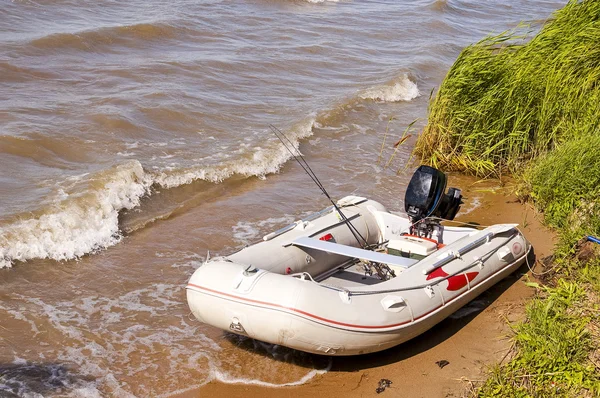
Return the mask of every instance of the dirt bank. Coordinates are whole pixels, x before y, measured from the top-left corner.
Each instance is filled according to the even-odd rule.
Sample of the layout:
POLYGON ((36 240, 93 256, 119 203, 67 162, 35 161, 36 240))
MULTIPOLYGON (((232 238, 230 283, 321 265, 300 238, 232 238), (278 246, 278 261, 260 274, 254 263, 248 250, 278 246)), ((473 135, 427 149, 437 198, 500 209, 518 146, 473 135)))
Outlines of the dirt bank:
MULTIPOLYGON (((502 281, 455 314, 424 334, 402 345, 380 353, 347 358, 333 358, 330 371, 314 378, 306 384, 294 387, 269 388, 240 384, 225 384, 213 381, 200 389, 183 393, 180 397, 218 396, 239 397, 259 397, 263 398, 287 396, 301 397, 324 396, 347 396, 351 397, 374 396, 439 397, 461 397, 469 387, 469 380, 483 379, 486 366, 503 360, 510 348, 510 331, 506 320, 513 322, 523 317, 525 303, 533 291, 523 283, 528 277, 527 266, 502 281), (392 386, 378 395, 375 391, 381 378, 392 380, 392 386), (444 360, 448 365, 441 367, 435 363, 444 360)), ((451 185, 462 187, 466 199, 459 220, 474 222, 484 225, 499 223, 518 223, 521 229, 533 245, 537 258, 541 259, 551 254, 555 238, 552 232, 540 224, 540 217, 528 206, 520 203, 510 193, 510 187, 501 187, 498 181, 477 182, 471 178, 460 176, 450 176, 451 185)))

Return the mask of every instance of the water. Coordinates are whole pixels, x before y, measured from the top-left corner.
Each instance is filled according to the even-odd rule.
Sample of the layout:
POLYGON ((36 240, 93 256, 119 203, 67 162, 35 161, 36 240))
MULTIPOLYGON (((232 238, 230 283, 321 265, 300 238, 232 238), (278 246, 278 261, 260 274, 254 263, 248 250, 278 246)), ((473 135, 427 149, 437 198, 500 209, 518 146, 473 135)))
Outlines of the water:
POLYGON ((373 197, 392 209, 400 209, 409 172, 395 175, 406 166, 418 129, 424 125, 429 94, 438 85, 462 48, 490 33, 504 31, 525 20, 537 26, 565 1, 334 1, 273 0, 223 1, 13 1, 3 1, 0 25, 0 392, 70 396, 163 396, 214 381, 276 384, 302 383, 328 368, 328 362, 295 352, 238 340, 189 319, 183 286, 207 253, 228 253, 306 213, 327 206, 327 202, 298 166, 293 164, 268 127, 276 125, 297 145, 334 198, 353 193, 373 197), (415 118, 415 130, 386 167, 394 143, 415 118), (389 130, 382 161, 377 162, 385 130, 389 130))

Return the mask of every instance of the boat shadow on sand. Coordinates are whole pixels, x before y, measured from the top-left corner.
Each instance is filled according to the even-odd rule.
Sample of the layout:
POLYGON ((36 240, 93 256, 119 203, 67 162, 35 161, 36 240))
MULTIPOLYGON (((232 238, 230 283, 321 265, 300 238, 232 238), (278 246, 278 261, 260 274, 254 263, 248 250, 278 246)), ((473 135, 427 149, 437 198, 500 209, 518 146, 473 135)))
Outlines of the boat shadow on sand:
MULTIPOLYGON (((450 338, 468 325, 475 318, 498 300, 500 296, 521 279, 528 271, 527 263, 535 265, 535 255, 532 250, 529 256, 528 261, 513 273, 493 286, 449 317, 445 319, 426 332, 404 343, 380 352, 355 356, 331 357, 310 354, 284 347, 265 343, 249 338, 226 332, 223 338, 232 344, 251 353, 272 358, 276 360, 308 368, 327 368, 331 371, 344 372, 354 372, 400 362, 432 349, 450 338)), ((500 336, 490 336, 495 339, 500 336)))

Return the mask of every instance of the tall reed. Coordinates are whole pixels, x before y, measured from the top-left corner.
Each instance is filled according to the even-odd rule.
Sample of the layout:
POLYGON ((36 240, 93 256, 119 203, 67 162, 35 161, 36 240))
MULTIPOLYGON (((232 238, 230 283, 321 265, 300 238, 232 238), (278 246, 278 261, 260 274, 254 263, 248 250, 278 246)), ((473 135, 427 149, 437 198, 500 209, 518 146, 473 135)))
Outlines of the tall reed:
POLYGON ((519 35, 514 31, 487 38, 463 50, 445 78, 437 94, 430 104, 428 122, 416 145, 416 153, 426 162, 447 170, 457 170, 482 176, 518 171, 525 162, 555 148, 560 143, 590 132, 597 132, 600 125, 600 26, 600 1, 596 0, 571 1, 562 9, 556 12, 536 36, 529 40, 527 35, 519 35))

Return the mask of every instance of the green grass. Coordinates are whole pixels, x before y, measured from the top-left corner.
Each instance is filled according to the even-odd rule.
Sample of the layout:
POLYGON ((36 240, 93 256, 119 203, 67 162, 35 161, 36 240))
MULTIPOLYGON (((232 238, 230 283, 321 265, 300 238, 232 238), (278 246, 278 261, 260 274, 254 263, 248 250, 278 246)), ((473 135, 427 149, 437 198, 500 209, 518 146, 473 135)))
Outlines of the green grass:
POLYGON ((594 133, 577 137, 561 145, 555 150, 531 163, 527 169, 520 177, 523 182, 520 188, 522 196, 530 198, 543 211, 546 223, 562 230, 565 235, 600 235, 600 134, 594 133))
POLYGON ((526 41, 527 36, 511 32, 488 38, 464 49, 448 73, 435 97, 430 103, 428 123, 416 144, 416 152, 425 162, 446 170, 456 170, 481 176, 498 175, 507 171, 517 171, 528 161, 555 148, 561 143, 590 132, 597 132, 600 125, 600 14, 600 0, 572 1, 556 13, 533 39, 526 41))
POLYGON ((593 357, 598 348, 598 329, 600 325, 598 314, 600 302, 598 299, 600 274, 600 262, 596 261, 592 267, 586 267, 575 272, 572 279, 560 278, 556 287, 536 286, 539 295, 528 304, 526 320, 514 326, 516 350, 516 356, 506 364, 494 366, 490 372, 489 378, 477 392, 480 397, 565 397, 600 396, 600 376, 593 357))

